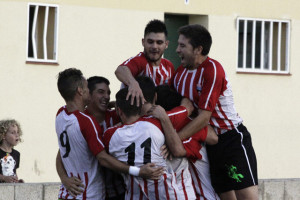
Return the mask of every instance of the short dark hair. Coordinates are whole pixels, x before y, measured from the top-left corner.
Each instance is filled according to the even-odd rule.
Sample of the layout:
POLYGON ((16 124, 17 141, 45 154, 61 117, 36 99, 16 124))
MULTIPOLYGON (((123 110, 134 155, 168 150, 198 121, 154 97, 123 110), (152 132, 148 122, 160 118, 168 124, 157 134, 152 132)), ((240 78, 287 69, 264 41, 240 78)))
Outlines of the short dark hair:
POLYGON ((121 89, 117 92, 116 97, 116 106, 120 108, 122 110, 126 117, 130 117, 133 116, 138 115, 142 112, 141 111, 142 106, 137 106, 136 103, 136 98, 134 101, 133 105, 131 105, 131 99, 126 100, 126 98, 128 91, 128 87, 121 89))
POLYGON ((104 77, 98 76, 93 76, 87 79, 88 83, 88 86, 90 94, 92 94, 95 89, 95 85, 97 84, 104 83, 109 86, 110 83, 109 80, 104 77))
POLYGON ((69 101, 74 99, 76 92, 78 88, 79 87, 83 88, 83 82, 85 79, 81 71, 75 68, 69 68, 63 71, 58 74, 58 81, 57 83, 58 89, 61 95, 65 100, 65 101, 69 101))
POLYGON ((189 25, 183 26, 179 28, 178 33, 181 34, 190 40, 189 42, 193 47, 194 48, 201 46, 203 47, 202 54, 203 55, 208 55, 209 52, 211 47, 212 42, 212 38, 208 30, 203 26, 198 24, 193 24, 195 25, 189 25))
POLYGON ((136 77, 136 79, 137 83, 138 82, 141 89, 143 93, 143 95, 146 101, 150 103, 154 103, 153 102, 155 95, 155 85, 153 81, 150 77, 144 76, 140 76, 136 77))
POLYGON ((179 93, 171 89, 169 85, 161 85, 156 87, 157 99, 156 104, 161 106, 162 107, 167 111, 168 111, 178 106, 180 106, 182 98, 183 98, 179 93))
POLYGON ((145 28, 144 33, 144 37, 148 34, 152 32, 157 33, 164 33, 167 38, 168 34, 167 29, 165 23, 160 20, 156 19, 149 21, 145 28))

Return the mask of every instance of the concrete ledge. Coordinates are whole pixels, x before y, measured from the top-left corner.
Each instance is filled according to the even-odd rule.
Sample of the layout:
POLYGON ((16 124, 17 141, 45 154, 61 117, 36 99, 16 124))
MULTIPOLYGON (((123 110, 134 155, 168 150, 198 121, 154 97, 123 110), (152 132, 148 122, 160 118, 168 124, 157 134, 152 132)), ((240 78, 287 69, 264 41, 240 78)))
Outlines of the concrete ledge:
MULTIPOLYGON (((0 184, 0 200, 58 200, 58 194, 60 186, 60 183, 20 183, 16 184, 0 184)), ((259 179, 259 200, 300 200, 300 179, 259 179)))

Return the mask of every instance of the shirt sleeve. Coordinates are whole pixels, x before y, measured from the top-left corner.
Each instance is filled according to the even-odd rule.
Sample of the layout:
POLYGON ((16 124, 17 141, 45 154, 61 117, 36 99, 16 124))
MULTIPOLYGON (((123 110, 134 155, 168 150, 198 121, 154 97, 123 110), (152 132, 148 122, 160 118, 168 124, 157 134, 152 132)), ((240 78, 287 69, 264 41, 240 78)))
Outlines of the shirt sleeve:
POLYGON ((176 130, 178 130, 183 127, 186 123, 186 118, 188 117, 188 113, 185 107, 181 106, 179 106, 175 108, 167 112, 167 113, 169 117, 171 122, 176 130))
POLYGON ((201 92, 201 94, 199 98, 198 107, 203 110, 212 111, 214 110, 219 98, 221 94, 222 89, 225 76, 222 66, 219 66, 220 64, 213 62, 214 63, 209 63, 209 65, 205 68, 203 76, 203 86, 201 92))
POLYGON ((193 139, 199 142, 205 142, 207 136, 207 132, 208 130, 207 126, 205 127, 196 133, 192 136, 193 139))
POLYGON ((102 136, 101 138, 102 133, 101 129, 99 125, 93 117, 85 115, 81 119, 83 122, 80 123, 80 128, 83 135, 91 151, 95 156, 99 153, 105 148, 103 143, 102 140, 102 136))
POLYGON ((191 137, 183 141, 183 145, 186 151, 186 157, 192 161, 193 162, 194 162, 198 159, 202 159, 202 154, 201 156, 200 151, 202 147, 201 143, 197 141, 191 137))
POLYGON ((146 59, 145 58, 144 60, 142 55, 137 55, 137 56, 130 58, 122 63, 120 66, 127 66, 131 72, 134 78, 135 77, 139 75, 137 74, 139 74, 145 70, 147 63, 146 59))
POLYGON ((107 151, 108 153, 109 151, 109 144, 111 139, 113 135, 119 127, 112 127, 108 129, 104 132, 103 136, 103 140, 105 147, 105 148, 107 151))

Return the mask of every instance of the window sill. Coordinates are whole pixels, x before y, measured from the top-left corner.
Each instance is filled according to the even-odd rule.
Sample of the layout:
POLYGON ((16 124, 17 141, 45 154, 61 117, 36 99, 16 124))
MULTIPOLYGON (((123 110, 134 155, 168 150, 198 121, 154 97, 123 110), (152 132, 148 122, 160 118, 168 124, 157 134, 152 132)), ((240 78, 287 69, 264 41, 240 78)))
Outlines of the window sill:
POLYGON ((59 63, 57 62, 50 62, 36 61, 26 61, 26 64, 31 64, 44 65, 48 65, 59 66, 59 63))
POLYGON ((236 71, 237 74, 248 74, 263 75, 271 75, 286 76, 290 76, 293 74, 289 73, 282 73, 268 72, 248 72, 236 71))

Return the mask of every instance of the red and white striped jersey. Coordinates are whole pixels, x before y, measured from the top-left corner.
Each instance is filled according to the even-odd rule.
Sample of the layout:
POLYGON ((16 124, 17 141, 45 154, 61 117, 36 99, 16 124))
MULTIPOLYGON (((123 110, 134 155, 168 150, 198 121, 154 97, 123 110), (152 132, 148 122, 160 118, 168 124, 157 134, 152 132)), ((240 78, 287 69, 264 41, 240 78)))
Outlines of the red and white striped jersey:
MULTIPOLYGON (((104 133, 108 128, 112 127, 121 121, 120 120, 120 119, 116 112, 116 110, 112 110, 108 109, 107 111, 106 109, 105 116, 105 120, 100 123, 99 123, 102 133, 104 133)), ((85 114, 90 115, 92 115, 88 112, 87 108, 84 112, 85 114)))
MULTIPOLYGON (((162 166, 166 168, 165 174, 161 176, 160 180, 153 181, 127 175, 124 176, 125 183, 127 187, 126 198, 127 199, 178 199, 181 195, 176 184, 176 180, 172 168, 168 166, 166 160, 162 157, 160 148, 165 143, 165 139, 160 122, 160 121, 150 116, 151 117, 142 117, 132 124, 130 124, 109 128, 104 135, 104 141, 108 152, 119 160, 138 167, 151 162, 156 164, 158 166, 162 166)), ((172 123, 176 124, 187 116, 187 111, 184 109, 176 113, 174 112, 172 116, 169 116, 172 123)))
MULTIPOLYGON (((125 186, 123 178, 120 174, 106 168, 103 168, 103 174, 105 182, 106 191, 106 195, 108 198, 112 198, 120 195, 124 193, 126 189, 125 186)), ((103 133, 109 128, 114 126, 115 125, 120 122, 120 119, 116 112, 116 110, 107 110, 105 114, 105 119, 104 121, 100 123, 100 126, 103 131, 103 133)))
MULTIPOLYGON (((179 199, 188 200, 192 200, 196 199, 195 193, 194 189, 192 185, 192 180, 191 175, 189 171, 189 163, 187 158, 186 157, 183 157, 179 158, 173 158, 172 160, 168 160, 168 163, 172 168, 175 174, 176 180, 176 181, 178 188, 181 192, 181 196, 179 196, 179 199)), ((177 120, 181 123, 177 123, 173 124, 173 125, 176 130, 179 130, 189 121, 187 116, 185 119, 177 120)), ((172 117, 173 113, 175 113, 181 110, 185 110, 185 108, 181 106, 179 106, 167 112, 168 116, 172 117)), ((185 144, 183 144, 184 148, 185 148, 187 153, 187 157, 193 156, 194 154, 188 148, 187 149, 185 144)))
POLYGON ((220 200, 219 196, 217 194, 214 190, 211 184, 210 172, 208 159, 205 144, 202 149, 201 147, 200 154, 202 155, 202 159, 199 159, 194 162, 190 162, 189 168, 192 176, 193 182, 193 186, 196 192, 197 198, 197 199, 202 200, 220 200))
POLYGON ((161 57, 161 61, 160 66, 153 66, 149 63, 148 62, 143 52, 140 52, 139 54, 134 57, 132 57, 127 60, 120 65, 121 66, 127 66, 130 70, 133 76, 136 77, 142 75, 150 77, 154 82, 156 86, 158 85, 167 84, 171 85, 171 79, 174 74, 174 67, 172 63, 168 60, 161 57))
POLYGON ((198 68, 193 70, 189 70, 181 66, 176 70, 172 85, 180 94, 188 98, 193 102, 195 107, 199 109, 210 111, 212 112, 211 118, 209 122, 215 129, 219 135, 229 130, 231 130, 242 122, 242 120, 237 113, 234 105, 232 89, 224 70, 220 63, 208 57, 198 68))
MULTIPOLYGON (((76 199, 95 199, 100 200, 105 199, 105 189, 102 175, 100 173, 100 167, 96 158, 97 154, 104 150, 104 146, 101 140, 99 131, 101 131, 99 126, 94 118, 80 111, 68 112, 66 108, 62 107, 58 111, 55 124, 59 147, 62 160, 65 169, 69 177, 75 176, 82 180, 84 185, 84 192, 76 197, 76 199)), ((58 198, 63 199, 73 199, 73 198, 62 184, 58 198)))
MULTIPOLYGON (((120 174, 113 171, 107 168, 103 167, 102 166, 103 176, 105 181, 106 195, 109 198, 117 197, 125 192, 125 186, 123 178, 120 174)), ((105 120, 100 123, 99 124, 103 133, 109 128, 114 126, 115 125, 120 122, 120 119, 116 112, 116 110, 111 110, 107 109, 105 113, 105 120)), ((86 108, 85 112, 86 114, 90 114, 86 108)))

